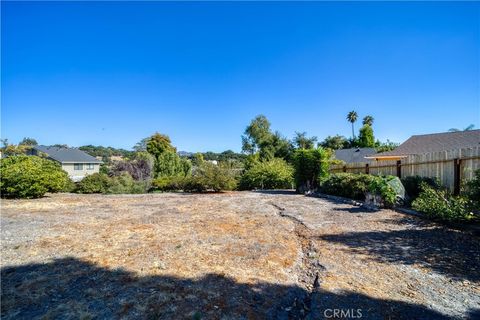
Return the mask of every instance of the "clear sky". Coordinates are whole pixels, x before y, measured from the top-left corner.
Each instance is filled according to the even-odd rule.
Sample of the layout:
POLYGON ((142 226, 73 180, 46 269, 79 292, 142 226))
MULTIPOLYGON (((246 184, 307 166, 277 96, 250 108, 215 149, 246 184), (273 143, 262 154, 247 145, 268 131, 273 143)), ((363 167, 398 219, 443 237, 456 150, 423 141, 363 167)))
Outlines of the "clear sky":
POLYGON ((333 134, 351 135, 351 128, 345 117, 349 110, 356 110, 361 118, 368 114, 375 118, 374 129, 377 139, 402 142, 411 135, 445 131, 452 127, 463 128, 471 124, 480 128, 480 3, 414 2, 403 3, 373 2, 263 2, 212 2, 200 3, 178 2, 57 2, 35 3, 2 1, 1 60, 1 136, 15 143, 25 137, 33 137, 43 144, 65 143, 72 146, 91 144, 129 148, 141 139, 157 131, 168 134, 179 150, 196 151, 241 150, 240 136, 251 119, 258 114, 266 114, 275 129, 291 139, 295 131, 305 131, 320 138, 333 134))

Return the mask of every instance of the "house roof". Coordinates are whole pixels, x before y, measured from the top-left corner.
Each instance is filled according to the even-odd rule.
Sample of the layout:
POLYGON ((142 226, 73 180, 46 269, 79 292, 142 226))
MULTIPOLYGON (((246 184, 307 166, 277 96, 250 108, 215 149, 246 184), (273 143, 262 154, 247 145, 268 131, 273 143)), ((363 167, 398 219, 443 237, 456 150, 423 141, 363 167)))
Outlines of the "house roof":
POLYGON ((351 148, 349 149, 343 149, 335 150, 335 158, 339 160, 341 160, 347 163, 362 162, 367 162, 370 160, 365 159, 365 157, 376 153, 376 150, 373 148, 351 148))
POLYGON ((384 159, 391 158, 389 159, 405 157, 409 155, 452 150, 464 148, 480 147, 480 130, 471 130, 469 131, 448 132, 422 135, 415 135, 411 137, 395 149, 391 151, 384 152, 373 155, 367 158, 382 158, 384 159))
POLYGON ((34 149, 47 154, 50 158, 59 162, 64 163, 102 163, 102 161, 96 159, 95 157, 91 156, 83 151, 76 148, 64 148, 60 147, 40 146, 35 146, 34 149))

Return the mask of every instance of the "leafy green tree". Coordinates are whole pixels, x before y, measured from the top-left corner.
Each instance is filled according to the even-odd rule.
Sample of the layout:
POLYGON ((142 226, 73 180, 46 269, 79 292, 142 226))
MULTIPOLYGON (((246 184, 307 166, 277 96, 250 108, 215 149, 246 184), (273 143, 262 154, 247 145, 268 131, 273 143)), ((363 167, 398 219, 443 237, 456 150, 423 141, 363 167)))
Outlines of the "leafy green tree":
POLYGON ((383 152, 389 151, 393 150, 399 146, 399 143, 392 142, 387 139, 387 141, 383 143, 377 140, 376 145, 376 150, 378 153, 383 152))
POLYGON ((0 149, 2 152, 4 156, 8 156, 25 155, 29 147, 24 145, 18 145, 10 144, 8 143, 8 139, 2 139, 1 142, 2 142, 2 146, 0 149))
POLYGON ((299 149, 313 149, 317 140, 317 136, 307 137, 307 132, 295 132, 295 136, 293 140, 293 144, 299 149))
POLYGON ((150 138, 144 138, 133 146, 133 150, 137 152, 142 152, 147 151, 147 144, 150 138))
POLYGON ((162 153, 156 158, 154 167, 155 177, 166 176, 187 176, 190 172, 191 168, 191 164, 189 160, 180 158, 173 150, 167 150, 162 153))
POLYGON ((372 126, 374 121, 374 118, 372 116, 368 115, 364 117, 362 123, 363 125, 367 125, 372 126))
POLYGON ((189 159, 180 158, 176 152, 176 148, 171 143, 170 138, 166 135, 161 134, 157 132, 149 138, 146 149, 154 158, 155 163, 154 166, 154 177, 157 178, 163 176, 186 176, 190 173, 191 167, 191 163, 189 159))
POLYGON ((170 138, 166 135, 161 134, 157 132, 148 139, 146 147, 148 152, 154 156, 154 157, 158 157, 159 156, 163 153, 169 151, 176 152, 176 148, 172 146, 170 138))
POLYGON ((267 118, 263 115, 259 115, 254 118, 245 130, 244 135, 242 135, 242 151, 246 153, 252 154, 258 152, 262 145, 265 147, 265 144, 268 143, 271 138, 272 134, 270 130, 270 123, 267 118))
POLYGON ((322 148, 321 147, 316 149, 299 149, 295 151, 293 161, 295 172, 295 179, 297 191, 302 193, 307 191, 314 190, 318 187, 322 179, 328 176, 328 172, 332 156, 331 150, 322 148))
POLYGON ((275 158, 268 161, 258 162, 255 163, 242 175, 240 183, 240 189, 244 190, 261 189, 280 189, 291 188, 293 183, 293 168, 284 159, 275 158))
POLYGON ((352 139, 355 139, 354 127, 354 123, 357 121, 358 117, 358 115, 356 111, 352 111, 347 114, 347 119, 352 125, 352 139))
POLYGON ((26 137, 19 143, 19 145, 28 146, 34 146, 38 145, 37 141, 35 139, 26 137))
POLYGON ((199 166, 205 162, 203 161, 205 161, 203 156, 202 153, 195 153, 193 157, 192 162, 193 166, 199 166))
POLYGON ((343 149, 348 147, 348 143, 347 139, 343 136, 337 135, 333 136, 327 136, 319 145, 324 148, 328 148, 334 150, 343 149))
POLYGON ((42 196, 47 192, 57 192, 65 190, 70 184, 70 180, 66 172, 61 169, 60 165, 50 160, 35 156, 17 155, 19 156, 10 156, 0 160, 0 189, 2 197, 13 198, 37 198, 42 196))
POLYGON ((251 121, 250 125, 246 129, 242 138, 242 152, 252 155, 253 154, 258 153, 261 160, 268 160, 277 157, 288 159, 292 152, 292 147, 290 142, 278 132, 272 133, 270 129, 270 123, 266 117, 261 114, 251 121))
POLYGON ((366 124, 360 129, 359 136, 359 147, 365 148, 366 147, 375 147, 375 140, 372 127, 370 125, 366 124))

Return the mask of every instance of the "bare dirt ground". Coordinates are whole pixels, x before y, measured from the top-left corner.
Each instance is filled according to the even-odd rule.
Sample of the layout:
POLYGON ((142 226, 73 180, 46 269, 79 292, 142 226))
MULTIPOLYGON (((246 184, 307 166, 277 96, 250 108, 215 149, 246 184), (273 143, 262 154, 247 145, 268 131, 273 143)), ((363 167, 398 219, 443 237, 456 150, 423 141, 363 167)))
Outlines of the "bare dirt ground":
POLYGON ((480 238, 389 210, 370 212, 358 207, 330 200, 293 194, 289 192, 234 192, 222 194, 77 195, 57 194, 37 200, 1 200, 1 256, 1 313, 3 319, 118 319, 312 319, 337 318, 391 319, 480 319, 480 238))

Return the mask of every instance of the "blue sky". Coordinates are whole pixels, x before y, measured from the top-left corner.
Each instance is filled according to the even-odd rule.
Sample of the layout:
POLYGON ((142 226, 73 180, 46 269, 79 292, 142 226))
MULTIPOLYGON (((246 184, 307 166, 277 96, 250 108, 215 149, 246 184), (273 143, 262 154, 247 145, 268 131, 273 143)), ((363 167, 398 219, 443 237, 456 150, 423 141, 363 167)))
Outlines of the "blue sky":
POLYGON ((441 132, 453 127, 480 126, 480 3, 416 2, 401 3, 383 2, 264 2, 212 2, 200 3, 178 2, 44 2, 2 2, 1 61, 1 136, 14 143, 26 136, 35 138, 42 144, 65 143, 74 146, 90 144, 129 148, 141 139, 157 131, 168 134, 179 150, 196 151, 241 150, 240 136, 251 119, 258 114, 266 114, 274 129, 291 138, 295 131, 305 131, 320 138, 333 134, 351 135, 351 127, 344 117, 353 108, 362 117, 368 114, 375 117, 374 129, 377 139, 401 142, 413 134, 441 132))

